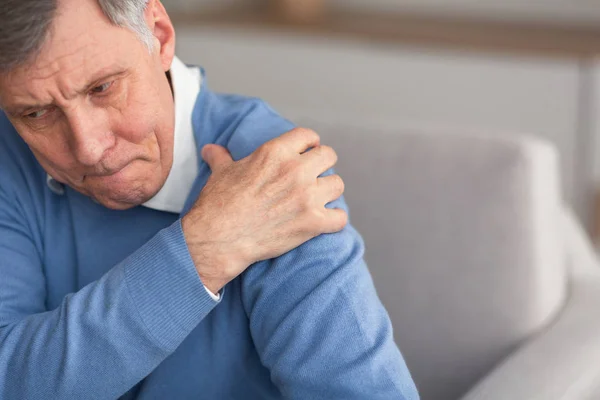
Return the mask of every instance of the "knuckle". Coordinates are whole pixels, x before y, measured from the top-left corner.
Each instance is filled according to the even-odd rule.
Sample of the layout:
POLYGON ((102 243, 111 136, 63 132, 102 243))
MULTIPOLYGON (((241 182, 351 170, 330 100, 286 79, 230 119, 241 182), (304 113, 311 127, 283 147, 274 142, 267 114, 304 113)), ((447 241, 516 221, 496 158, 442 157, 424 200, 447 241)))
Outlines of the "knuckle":
POLYGON ((325 145, 321 145, 311 150, 311 151, 315 152, 315 155, 319 163, 324 163, 330 166, 336 165, 338 157, 337 154, 333 148, 325 145))
POLYGON ((295 223, 297 224, 297 231, 300 232, 305 235, 314 236, 314 231, 315 231, 313 222, 309 219, 305 217, 301 218, 296 219, 295 223))
POLYGON ((315 232, 323 230, 324 218, 324 213, 316 207, 307 207, 305 213, 305 217, 310 231, 315 232))
POLYGON ((257 160, 259 165, 264 169, 270 169, 279 165, 283 162, 282 154, 279 150, 279 145, 275 142, 267 142, 260 147, 257 151, 257 160))
POLYGON ((338 160, 338 155, 337 153, 332 147, 326 146, 329 153, 330 161, 331 159, 332 164, 336 164, 338 160))
POLYGON ((292 159, 282 163, 282 175, 287 177, 287 179, 291 179, 296 185, 300 185, 304 184, 307 180, 307 171, 303 164, 300 160, 296 159, 292 159))
POLYGON ((297 134, 302 136, 308 140, 311 140, 320 139, 320 136, 314 130, 307 128, 302 127, 298 127, 293 130, 293 131, 297 134))
POLYGON ((337 175, 332 175, 332 179, 335 193, 340 193, 340 194, 344 192, 345 190, 345 183, 341 176, 337 175))
POLYGON ((332 157, 336 155, 336 154, 333 148, 327 145, 320 145, 319 147, 323 154, 329 157, 332 157))
POLYGON ((321 139, 320 135, 316 132, 312 130, 308 130, 307 133, 309 138, 314 141, 320 141, 321 139))
POLYGON ((290 132, 290 133, 297 134, 301 134, 306 131, 306 128, 305 128, 298 126, 296 127, 294 127, 290 132))
POLYGON ((323 157, 325 153, 325 148, 324 150, 323 146, 317 146, 311 149, 310 150, 310 154, 314 155, 318 158, 322 158, 323 157))
POLYGON ((286 176, 291 176, 295 177, 298 172, 299 168, 300 170, 297 160, 293 159, 289 160, 287 160, 281 161, 280 166, 281 175, 286 176))
POLYGON ((328 224, 328 229, 331 231, 336 232, 340 231, 344 229, 348 222, 348 216, 346 212, 340 209, 337 213, 332 213, 332 215, 329 219, 328 224))
POLYGON ((348 214, 344 211, 343 210, 340 214, 340 216, 338 219, 338 223, 336 226, 336 230, 340 230, 344 229, 347 225, 349 221, 348 214))
POLYGON ((310 156, 308 159, 308 164, 313 165, 318 165, 323 163, 324 152, 320 145, 311 149, 310 148, 307 152, 310 156))
POLYGON ((333 166, 337 163, 338 159, 337 153, 335 151, 332 147, 326 146, 322 146, 323 148, 323 156, 325 159, 326 163, 332 167, 333 166))

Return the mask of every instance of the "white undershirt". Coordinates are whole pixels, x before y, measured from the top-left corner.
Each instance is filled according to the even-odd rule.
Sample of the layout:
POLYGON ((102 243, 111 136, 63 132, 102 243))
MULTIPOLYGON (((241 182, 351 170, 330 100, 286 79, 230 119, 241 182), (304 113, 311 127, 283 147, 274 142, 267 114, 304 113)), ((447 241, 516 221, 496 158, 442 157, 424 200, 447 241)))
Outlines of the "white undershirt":
MULTIPOLYGON (((198 173, 198 153, 192 123, 192 116, 196 101, 200 91, 202 78, 199 68, 189 68, 182 61, 175 57, 172 63, 170 71, 172 87, 174 92, 175 112, 174 144, 173 151, 173 165, 165 183, 161 189, 153 198, 146 202, 142 206, 160 211, 175 213, 181 213, 198 173)), ((205 287, 210 296, 217 302, 220 298, 220 294, 216 295, 205 287)))
POLYGON ((156 210, 176 213, 181 213, 198 173, 198 152, 193 131, 192 116, 196 100, 200 91, 202 77, 198 68, 189 68, 182 61, 175 57, 172 63, 170 72, 175 104, 175 116, 173 165, 163 187, 153 198, 142 205, 156 210))

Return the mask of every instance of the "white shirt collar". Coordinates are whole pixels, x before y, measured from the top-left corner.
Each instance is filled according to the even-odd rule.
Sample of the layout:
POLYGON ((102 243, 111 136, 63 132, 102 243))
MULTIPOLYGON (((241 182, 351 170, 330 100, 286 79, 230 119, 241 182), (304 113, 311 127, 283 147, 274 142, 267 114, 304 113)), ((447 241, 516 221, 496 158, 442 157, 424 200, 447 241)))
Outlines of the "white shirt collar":
POLYGON ((192 122, 192 115, 201 86, 202 77, 199 69, 188 67, 175 56, 170 71, 175 103, 175 120, 173 165, 164 185, 158 193, 142 206, 157 210, 175 213, 181 213, 198 173, 198 157, 192 122))

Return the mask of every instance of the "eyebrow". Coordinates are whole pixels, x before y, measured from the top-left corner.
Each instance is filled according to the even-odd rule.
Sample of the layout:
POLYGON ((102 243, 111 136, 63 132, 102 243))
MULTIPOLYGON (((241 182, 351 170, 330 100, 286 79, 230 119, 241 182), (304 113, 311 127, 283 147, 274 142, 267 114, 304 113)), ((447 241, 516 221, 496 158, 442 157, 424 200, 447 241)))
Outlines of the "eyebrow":
MULTIPOLYGON (((106 73, 106 69, 99 72, 90 80, 91 83, 86 84, 82 89, 77 91, 77 93, 84 93, 89 91, 93 88, 100 84, 100 82, 126 74, 126 69, 120 68, 115 68, 106 73)), ((18 103, 5 107, 0 108, 7 113, 14 116, 22 114, 30 110, 42 109, 55 103, 41 104, 43 103, 18 103)))

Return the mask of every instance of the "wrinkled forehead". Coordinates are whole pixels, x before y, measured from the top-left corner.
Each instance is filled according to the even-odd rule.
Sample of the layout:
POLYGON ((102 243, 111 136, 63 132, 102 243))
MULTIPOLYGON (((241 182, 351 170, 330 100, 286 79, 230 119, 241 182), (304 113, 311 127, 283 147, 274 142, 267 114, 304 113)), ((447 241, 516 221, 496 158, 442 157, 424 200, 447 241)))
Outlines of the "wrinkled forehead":
POLYGON ((103 13, 95 0, 61 0, 50 30, 40 52, 27 63, 6 73, 0 74, 0 106, 7 106, 15 99, 22 97, 32 97, 39 101, 44 101, 49 99, 38 98, 51 86, 58 88, 76 88, 90 83, 94 77, 119 67, 125 68, 127 63, 144 47, 131 31, 113 25, 103 13))

